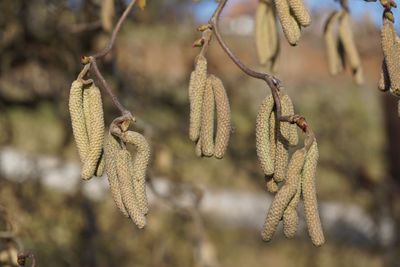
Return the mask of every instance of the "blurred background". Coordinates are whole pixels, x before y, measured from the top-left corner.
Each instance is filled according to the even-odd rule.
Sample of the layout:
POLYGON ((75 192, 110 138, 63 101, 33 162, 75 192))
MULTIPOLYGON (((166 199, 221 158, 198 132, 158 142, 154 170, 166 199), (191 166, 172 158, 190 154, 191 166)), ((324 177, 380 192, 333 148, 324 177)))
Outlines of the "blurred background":
MULTIPOLYGON (((234 129, 226 156, 222 160, 197 158, 188 136, 188 111, 187 86, 194 59, 199 50, 190 46, 201 35, 194 29, 209 18, 217 4, 213 1, 194 2, 187 0, 149 1, 144 12, 136 7, 125 23, 112 53, 98 63, 106 79, 123 102, 140 121, 140 128, 150 140, 153 152, 151 167, 152 181, 148 190, 151 203, 151 210, 145 230, 140 231, 117 210, 110 195, 106 177, 96 178, 84 183, 79 177, 80 166, 71 128, 67 104, 70 85, 81 69, 80 57, 100 50, 107 44, 109 34, 101 22, 101 0, 0 0, 0 252, 14 247, 35 253, 39 266, 174 266, 225 267, 288 266, 347 266, 358 267, 400 266, 400 120, 397 116, 397 99, 377 91, 377 85, 382 59, 379 30, 382 9, 379 3, 350 0, 355 38, 362 58, 366 81, 365 86, 355 87, 349 71, 338 77, 329 77, 322 34, 323 24, 331 11, 340 7, 333 0, 319 1, 306 1, 313 13, 313 24, 304 30, 298 47, 289 47, 283 38, 278 75, 293 100, 297 113, 304 115, 316 133, 321 155, 317 178, 320 211, 327 241, 323 247, 315 248, 309 240, 301 211, 300 231, 293 240, 284 239, 280 227, 271 243, 261 242, 260 231, 273 196, 265 192, 263 175, 257 161, 255 149, 255 118, 259 104, 269 92, 264 83, 247 77, 231 62, 214 40, 208 53, 209 71, 222 79, 229 95, 234 129)), ((240 59, 253 68, 262 70, 257 61, 253 34, 256 0, 231 0, 223 14, 221 28, 227 42, 240 59)), ((119 114, 107 95, 103 94, 106 125, 119 114)), ((126 7, 126 1, 115 0, 114 22, 126 7)))

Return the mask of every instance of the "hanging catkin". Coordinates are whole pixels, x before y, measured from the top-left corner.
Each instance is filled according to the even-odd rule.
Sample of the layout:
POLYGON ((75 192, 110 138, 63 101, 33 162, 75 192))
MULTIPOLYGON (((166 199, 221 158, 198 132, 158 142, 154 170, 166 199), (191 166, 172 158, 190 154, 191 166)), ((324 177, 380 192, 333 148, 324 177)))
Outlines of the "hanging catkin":
POLYGON ((202 106, 201 125, 200 136, 201 140, 202 155, 209 157, 213 156, 214 152, 214 120, 215 102, 214 95, 212 78, 209 76, 207 79, 205 89, 202 106))
POLYGON ((231 131, 231 115, 229 101, 226 91, 222 82, 219 78, 213 75, 209 75, 211 80, 214 93, 217 121, 217 126, 215 140, 214 152, 214 156, 219 159, 223 158, 229 143, 231 131))
POLYGON ((345 12, 340 18, 339 33, 342 44, 350 64, 353 74, 354 79, 357 84, 362 84, 364 79, 363 77, 363 73, 360 59, 359 54, 356 47, 352 30, 351 31, 350 17, 349 13, 345 12))
POLYGON ((390 81, 389 74, 387 68, 387 66, 385 60, 383 60, 382 65, 382 69, 380 75, 380 77, 378 85, 378 89, 382 91, 387 91, 389 90, 391 85, 390 86, 390 81))
POLYGON ((272 175, 274 172, 274 159, 271 152, 272 148, 271 149, 270 130, 270 118, 274 105, 274 100, 271 94, 265 98, 260 107, 257 115, 256 124, 256 149, 258 158, 262 169, 265 175, 272 175))
POLYGON ((300 149, 295 152, 292 157, 289 164, 286 182, 283 186, 277 193, 268 211, 261 235, 264 241, 269 241, 272 237, 275 232, 278 225, 283 215, 286 208, 291 200, 295 194, 298 186, 298 181, 303 165, 304 165, 305 151, 304 149, 300 149))
POLYGON ((338 50, 339 46, 338 39, 335 32, 335 28, 341 16, 342 12, 338 11, 333 11, 329 17, 324 27, 324 37, 327 54, 330 75, 336 75, 343 71, 343 64, 338 50))
POLYGON ((127 131, 122 134, 122 138, 126 143, 134 145, 136 149, 136 154, 134 160, 131 164, 130 170, 133 181, 134 190, 137 201, 137 205, 143 214, 147 214, 148 210, 148 204, 146 190, 146 173, 150 158, 150 147, 147 141, 144 136, 136 132, 131 131, 127 131))
POLYGON ((207 61, 205 57, 201 55, 199 55, 196 62, 195 66, 195 70, 192 72, 190 81, 189 86, 190 113, 190 123, 189 134, 190 138, 193 142, 197 141, 200 135, 201 117, 201 113, 203 97, 207 78, 207 61))
POLYGON ((315 246, 321 246, 325 241, 323 232, 318 211, 318 208, 316 192, 316 180, 315 182, 316 170, 319 156, 317 142, 314 140, 313 144, 307 153, 302 173, 302 194, 304 202, 305 218, 308 229, 309 235, 312 241, 315 246))
POLYGON ((276 146, 277 129, 276 124, 276 117, 274 109, 273 109, 270 115, 269 120, 269 136, 270 152, 270 156, 274 166, 275 164, 276 146))
POLYGON ((95 175, 102 152, 104 140, 104 117, 103 112, 102 101, 100 92, 99 88, 92 83, 90 87, 84 90, 88 90, 89 103, 90 103, 89 107, 91 112, 90 117, 90 131, 89 148, 85 159, 83 163, 81 177, 86 180, 90 178, 95 175))
POLYGON ((106 136, 104 152, 106 171, 110 187, 111 194, 114 201, 119 210, 123 213, 124 216, 129 217, 129 215, 123 203, 120 190, 120 186, 118 180, 117 168, 116 164, 116 160, 118 152, 121 148, 119 140, 110 133, 106 136))
POLYGON ((300 33, 300 28, 296 20, 291 14, 289 5, 287 1, 288 0, 275 0, 275 4, 278 18, 279 18, 283 31, 286 37, 286 38, 291 45, 297 45, 298 41, 299 41, 301 32, 300 33))
POLYGON ((306 27, 310 25, 311 23, 311 17, 303 1, 304 0, 287 0, 291 10, 294 16, 298 22, 301 26, 306 27))
POLYGON ((146 219, 143 213, 138 204, 137 197, 135 190, 134 181, 132 178, 130 165, 132 160, 130 153, 125 149, 121 149, 117 151, 115 160, 116 164, 118 180, 119 183, 122 200, 127 211, 129 215, 132 220, 139 228, 143 228, 146 223, 146 219))
POLYGON ((276 193, 279 189, 278 185, 274 180, 272 176, 265 176, 266 184, 266 188, 268 192, 272 193, 276 193))
MULTIPOLYGON (((282 122, 281 125, 281 133, 284 138, 288 141, 290 146, 296 146, 298 143, 298 137, 297 128, 296 124, 291 124, 288 122, 282 122)), ((289 95, 288 94, 284 94, 281 98, 281 99, 282 116, 290 116, 294 115, 294 107, 289 95)))
POLYGON ((284 235, 288 238, 293 238, 297 232, 298 224, 299 218, 298 220, 297 208, 300 200, 301 194, 301 177, 298 177, 297 182, 297 186, 296 193, 285 210, 283 216, 283 229, 284 235))

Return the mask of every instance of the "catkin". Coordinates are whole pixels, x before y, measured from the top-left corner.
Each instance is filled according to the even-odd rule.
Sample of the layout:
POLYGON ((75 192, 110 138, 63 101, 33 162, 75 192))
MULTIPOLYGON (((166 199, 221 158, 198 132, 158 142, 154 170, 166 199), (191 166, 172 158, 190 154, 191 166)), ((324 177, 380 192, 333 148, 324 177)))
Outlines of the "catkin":
POLYGON ((132 167, 132 174, 134 189, 137 201, 137 204, 142 213, 147 214, 148 210, 148 204, 146 190, 146 173, 150 158, 151 153, 149 144, 148 143, 144 136, 136 132, 128 131, 123 133, 122 137, 124 141, 135 146, 136 150, 136 155, 135 155, 132 167))
POLYGON ((341 57, 338 50, 338 39, 335 33, 335 27, 342 13, 338 11, 334 11, 329 17, 324 27, 324 37, 327 54, 330 75, 336 75, 341 72, 342 72, 343 68, 341 57))
POLYGON ((287 0, 275 0, 275 4, 278 18, 279 18, 283 31, 289 43, 294 46, 297 45, 298 42, 300 38, 300 28, 295 18, 291 15, 290 10, 289 4, 288 4, 287 0))
POLYGON ((272 177, 273 176, 265 176, 266 182, 266 188, 268 192, 272 193, 276 193, 279 189, 278 184, 276 183, 272 177))
POLYGON ((388 91, 390 88, 390 81, 389 74, 387 68, 387 66, 385 60, 383 60, 382 65, 382 67, 379 81, 378 85, 378 89, 382 91, 388 91))
POLYGON ((214 156, 219 159, 223 158, 229 143, 231 131, 231 115, 229 101, 226 91, 221 80, 214 75, 210 75, 212 86, 214 93, 217 121, 217 126, 215 138, 214 156))
POLYGON ((287 0, 291 10, 294 16, 298 22, 301 26, 306 27, 310 25, 311 23, 311 17, 303 1, 304 0, 287 0))
POLYGON ((205 57, 199 54, 195 65, 195 69, 191 76, 189 87, 190 112, 190 121, 189 136, 191 141, 196 142, 200 135, 201 117, 201 113, 203 97, 207 78, 207 61, 205 57))
POLYGON ((130 166, 132 159, 130 153, 126 149, 122 149, 117 151, 115 160, 116 164, 118 179, 122 200, 127 211, 129 215, 132 220, 139 228, 143 228, 146 223, 146 219, 143 213, 138 204, 137 200, 137 196, 135 193, 135 189, 134 180, 132 179, 130 166))
POLYGON ((284 235, 288 238, 293 238, 297 232, 298 224, 299 221, 297 211, 297 207, 299 203, 301 195, 301 177, 298 177, 297 182, 297 189, 296 193, 290 202, 283 215, 283 229, 284 235))
POLYGON ((273 158, 271 154, 270 129, 270 124, 269 126, 270 118, 274 105, 274 100, 271 94, 265 98, 260 107, 257 115, 256 124, 256 149, 258 158, 262 169, 265 175, 272 175, 274 172, 274 162, 273 158))
POLYGON ((270 156, 274 166, 275 164, 276 146, 277 129, 276 124, 276 115, 274 110, 272 110, 272 111, 269 118, 269 136, 270 152, 270 156))
POLYGON ((88 88, 88 94, 90 106, 89 107, 91 112, 90 117, 90 135, 89 144, 90 146, 87 152, 86 158, 83 162, 81 177, 86 180, 90 178, 95 175, 96 171, 102 152, 104 140, 104 119, 102 103, 100 91, 98 87, 93 84, 88 88))
POLYGON ((110 187, 111 194, 114 201, 119 210, 123 213, 124 216, 129 217, 129 215, 123 203, 120 190, 120 186, 118 180, 116 161, 117 155, 119 150, 122 150, 118 140, 110 132, 106 137, 104 149, 105 167, 110 187))
MULTIPOLYGON (((296 124, 291 124, 288 122, 283 122, 282 121, 280 130, 281 130, 282 137, 289 141, 289 145, 294 146, 298 145, 298 137, 297 128, 296 124)), ((289 116, 294 115, 294 107, 289 95, 288 94, 284 94, 281 98, 281 108, 282 116, 289 116)))
POLYGON ((305 153, 304 148, 296 151, 293 155, 289 164, 286 182, 283 186, 277 193, 268 211, 261 235, 264 241, 268 241, 272 238, 288 204, 295 194, 298 186, 298 180, 302 169, 304 164, 305 153))
POLYGON ((195 148, 195 154, 197 157, 201 157, 203 156, 202 151, 201 137, 197 140, 195 148))
POLYGON ((202 153, 205 156, 209 157, 213 156, 214 152, 214 122, 215 102, 213 88, 212 78, 208 77, 206 83, 202 106, 201 124, 200 137, 202 141, 201 143, 202 153))
POLYGON ((302 173, 302 194, 304 202, 305 218, 308 229, 309 235, 312 241, 315 246, 319 246, 323 245, 325 241, 323 232, 318 211, 318 207, 317 200, 315 179, 318 160, 319 156, 317 143, 314 139, 314 141, 306 156, 306 157, 302 173))
POLYGON ((397 35, 392 22, 385 18, 381 31, 381 35, 382 49, 384 54, 384 58, 386 63, 387 70, 390 81, 390 92, 396 96, 400 96, 400 68, 399 64, 400 56, 400 47, 396 40, 397 35))

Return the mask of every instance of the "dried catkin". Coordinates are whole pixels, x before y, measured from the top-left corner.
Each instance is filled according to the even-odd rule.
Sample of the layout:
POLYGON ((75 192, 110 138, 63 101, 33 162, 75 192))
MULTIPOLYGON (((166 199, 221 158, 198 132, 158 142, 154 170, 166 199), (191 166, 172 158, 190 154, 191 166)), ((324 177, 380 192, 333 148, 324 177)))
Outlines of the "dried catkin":
POLYGON ((260 107, 257 115, 256 124, 256 149, 258 158, 262 169, 265 175, 272 175, 274 172, 274 162, 273 158, 271 154, 270 131, 270 127, 269 123, 271 114, 274 107, 274 100, 271 94, 265 98, 260 107))
POLYGON ((288 0, 275 0, 275 4, 278 18, 279 18, 283 31, 286 37, 286 38, 291 45, 297 45, 298 42, 300 38, 300 28, 296 20, 291 14, 289 5, 287 1, 288 0))
POLYGON ((110 132, 106 137, 104 149, 105 167, 110 187, 111 194, 114 201, 119 210, 123 213, 124 216, 129 217, 129 215, 123 203, 120 190, 120 186, 118 180, 117 168, 116 164, 116 160, 118 152, 121 148, 119 141, 110 132))
POLYGON ((378 89, 382 91, 388 91, 390 88, 390 80, 388 70, 387 71, 387 66, 385 60, 383 60, 382 64, 382 68, 378 85, 378 89))
POLYGON ((382 49, 384 54, 384 58, 386 63, 387 71, 389 75, 390 83, 390 92, 396 96, 400 96, 400 68, 399 64, 400 56, 400 46, 396 40, 397 35, 392 22, 386 19, 385 18, 381 31, 381 35, 382 49))
POLYGON ((285 210, 291 200, 295 194, 298 186, 298 179, 300 178, 300 174, 304 164, 305 153, 304 148, 296 151, 293 155, 289 164, 286 182, 283 186, 277 193, 268 211, 264 225, 263 230, 261 234, 264 241, 269 241, 272 237, 275 232, 280 220, 281 220, 285 210))
POLYGON ((288 0, 288 3, 293 14, 296 19, 301 26, 306 27, 310 25, 311 23, 311 17, 303 1, 304 0, 288 0))
POLYGON ((317 143, 318 142, 314 141, 306 156, 306 157, 302 173, 302 194, 304 202, 305 218, 308 229, 309 235, 312 241, 315 246, 319 246, 323 245, 325 241, 323 232, 318 211, 317 197, 316 192, 316 183, 315 178, 316 174, 316 170, 319 156, 317 143))
POLYGON ((364 80, 362 68, 360 58, 355 43, 353 33, 351 29, 350 19, 350 15, 346 12, 341 16, 340 20, 339 33, 342 44, 349 61, 355 80, 357 84, 362 84, 364 80))
POLYGON ((226 91, 222 82, 219 78, 213 75, 210 75, 212 86, 214 93, 217 121, 217 126, 215 138, 214 156, 219 159, 223 158, 229 143, 231 131, 231 115, 229 101, 226 91))
POLYGON ((143 213, 139 207, 137 200, 137 196, 135 192, 134 180, 132 178, 129 165, 130 166, 132 159, 130 153, 126 149, 122 149, 117 151, 116 157, 115 159, 117 170, 118 179, 122 200, 127 211, 129 215, 132 220, 139 228, 143 228, 146 223, 146 219, 143 213))
POLYGON ((201 117, 201 113, 203 97, 207 78, 207 61, 205 57, 199 54, 195 65, 195 69, 191 76, 189 87, 190 112, 190 125, 189 132, 190 140, 196 142, 200 135, 201 117))
POLYGON ((83 107, 83 84, 80 80, 75 80, 72 84, 70 91, 69 102, 69 110, 71 118, 72 128, 75 141, 78 151, 79 156, 82 163, 83 163, 86 157, 87 152, 89 148, 89 141, 86 128, 85 121, 85 117, 83 107))
POLYGON ((338 48, 339 44, 338 41, 339 41, 335 33, 335 27, 337 24, 342 13, 338 11, 334 11, 329 17, 324 27, 324 37, 327 54, 330 75, 336 75, 343 71, 343 63, 340 56, 338 48))
POLYGON ((104 140, 104 117, 103 112, 102 101, 100 91, 98 87, 93 84, 88 89, 88 96, 90 100, 90 109, 91 113, 90 120, 90 137, 89 142, 90 146, 83 164, 82 170, 81 177, 86 180, 90 178, 95 175, 96 171, 102 152, 104 140))
POLYGON ((136 155, 135 155, 132 167, 132 176, 135 193, 137 200, 137 204, 140 210, 146 215, 148 211, 148 204, 146 190, 146 173, 150 158, 151 152, 150 147, 147 141, 144 136, 136 132, 128 131, 123 133, 122 137, 124 141, 135 146, 136 150, 136 155))
POLYGON ((212 79, 210 76, 207 78, 206 85, 203 99, 202 108, 201 122, 200 139, 202 140, 201 145, 203 155, 209 157, 213 156, 214 152, 214 123, 215 103, 213 87, 212 79))
MULTIPOLYGON (((298 143, 298 137, 297 128, 296 124, 291 124, 287 122, 281 122, 281 133, 284 139, 288 140, 290 146, 296 146, 298 143)), ((289 95, 288 94, 284 94, 281 98, 281 108, 282 116, 289 116, 294 115, 294 107, 289 95)))

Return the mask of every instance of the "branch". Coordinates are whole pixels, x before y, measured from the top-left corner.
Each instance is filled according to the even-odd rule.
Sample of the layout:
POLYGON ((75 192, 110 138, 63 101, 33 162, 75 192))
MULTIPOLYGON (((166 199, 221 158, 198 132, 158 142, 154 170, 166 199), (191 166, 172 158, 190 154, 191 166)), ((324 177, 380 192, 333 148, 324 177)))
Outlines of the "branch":
MULTIPOLYGON (((281 104, 279 96, 280 86, 280 80, 270 74, 266 73, 258 72, 250 68, 240 61, 240 60, 230 49, 225 42, 220 32, 219 28, 219 24, 220 16, 228 0, 220 0, 217 8, 209 21, 210 27, 213 31, 220 45, 225 52, 236 65, 246 74, 254 78, 264 80, 270 88, 275 104, 277 117, 279 121, 288 122, 292 124, 296 124, 307 136, 309 140, 313 141, 315 137, 312 131, 306 121, 304 117, 296 114, 291 116, 282 116, 281 108, 281 104)), ((306 146, 313 142, 307 142, 306 146)))

